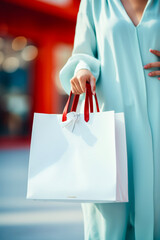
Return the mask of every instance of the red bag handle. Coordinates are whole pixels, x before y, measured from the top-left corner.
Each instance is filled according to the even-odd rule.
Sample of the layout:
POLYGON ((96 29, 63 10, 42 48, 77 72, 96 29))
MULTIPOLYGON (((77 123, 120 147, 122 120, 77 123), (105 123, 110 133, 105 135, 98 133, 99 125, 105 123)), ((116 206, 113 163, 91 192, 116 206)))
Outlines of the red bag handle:
MULTIPOLYGON (((62 117, 62 121, 66 121, 67 120, 67 116, 68 110, 72 95, 73 94, 71 90, 70 93, 70 94, 66 104, 63 111, 62 117)), ((76 111, 76 110, 78 103, 79 99, 79 95, 77 95, 79 94, 75 95, 73 101, 71 109, 71 111, 76 111)))
MULTIPOLYGON (((87 123, 89 120, 89 102, 90 104, 90 112, 93 112, 93 101, 91 87, 90 83, 86 82, 86 96, 85 100, 84 113, 85 113, 84 118, 87 123)), ((100 112, 97 98, 96 94, 94 95, 96 104, 97 112, 100 112)))
MULTIPOLYGON (((84 119, 87 123, 89 120, 89 103, 90 105, 90 112, 93 112, 93 103, 91 87, 89 82, 86 82, 86 93, 85 97, 84 114, 84 119)), ((62 117, 62 121, 66 121, 67 119, 67 115, 69 106, 71 99, 72 94, 73 94, 71 90, 70 93, 70 94, 66 104, 63 111, 62 117)), ((77 107, 79 99, 80 94, 76 94, 74 97, 71 109, 71 111, 75 111, 76 112, 77 107)), ((96 104, 97 112, 100 112, 97 98, 96 94, 95 92, 95 96, 94 94, 96 104)))
MULTIPOLYGON (((90 112, 93 112, 93 103, 92 94, 93 96, 91 89, 91 87, 89 83, 90 82, 86 82, 87 93, 86 91, 87 96, 89 96, 90 110, 90 112)), ((77 106, 79 97, 79 95, 76 96, 78 96, 77 100, 75 97, 74 100, 76 101, 73 101, 73 106, 72 104, 73 109, 72 107, 71 111, 76 111, 77 106)), ((96 94, 94 95, 96 104, 97 112, 100 112, 97 98, 96 94)), ((87 102, 87 97, 86 100, 87 102)))

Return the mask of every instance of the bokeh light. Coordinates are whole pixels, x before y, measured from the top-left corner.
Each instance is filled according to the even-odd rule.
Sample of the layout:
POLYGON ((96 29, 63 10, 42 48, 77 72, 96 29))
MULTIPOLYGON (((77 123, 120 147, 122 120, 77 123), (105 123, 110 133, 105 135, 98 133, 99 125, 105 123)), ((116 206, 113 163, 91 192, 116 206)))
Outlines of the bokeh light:
POLYGON ((27 39, 23 36, 19 36, 15 38, 14 38, 12 42, 12 49, 15 51, 19 51, 23 49, 27 44, 27 39))
POLYGON ((12 72, 16 71, 19 67, 20 63, 19 64, 19 59, 15 57, 10 56, 12 57, 7 57, 4 61, 2 65, 4 71, 12 73, 10 72, 12 72))
POLYGON ((36 58, 38 54, 38 50, 37 47, 36 47, 32 45, 29 45, 27 46, 22 50, 21 55, 22 53, 22 58, 26 61, 30 61, 36 58))

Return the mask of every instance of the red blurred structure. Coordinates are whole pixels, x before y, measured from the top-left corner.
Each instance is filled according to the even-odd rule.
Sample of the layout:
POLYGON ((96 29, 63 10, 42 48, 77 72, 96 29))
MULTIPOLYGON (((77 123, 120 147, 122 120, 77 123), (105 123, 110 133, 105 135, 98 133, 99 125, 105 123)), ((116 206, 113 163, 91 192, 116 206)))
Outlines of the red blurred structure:
MULTIPOLYGON (((56 113, 58 110, 58 104, 60 100, 60 97, 55 86, 55 81, 53 81, 54 69, 56 66, 56 58, 53 57, 54 49, 60 43, 73 44, 75 29, 76 19, 80 1, 78 0, 71 0, 68 5, 60 6, 43 1, 33 0, 0 0, 0 33, 5 35, 9 34, 15 37, 20 35, 30 39, 35 43, 38 48, 38 55, 35 61, 34 68, 34 76, 31 82, 32 88, 33 102, 32 111, 30 117, 30 128, 32 124, 33 112, 50 113, 56 113)), ((1 148, 8 146, 10 147, 18 145, 24 145, 24 142, 30 143, 30 135, 29 137, 9 139, 4 137, 0 139, 0 144, 1 148)))

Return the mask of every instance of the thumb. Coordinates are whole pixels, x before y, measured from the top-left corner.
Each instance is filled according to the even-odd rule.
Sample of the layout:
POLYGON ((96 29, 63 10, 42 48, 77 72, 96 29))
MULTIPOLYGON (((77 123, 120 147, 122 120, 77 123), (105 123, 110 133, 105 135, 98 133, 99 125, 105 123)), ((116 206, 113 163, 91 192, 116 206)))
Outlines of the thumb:
POLYGON ((96 85, 96 78, 92 75, 91 74, 90 81, 91 89, 93 94, 95 95, 96 85))

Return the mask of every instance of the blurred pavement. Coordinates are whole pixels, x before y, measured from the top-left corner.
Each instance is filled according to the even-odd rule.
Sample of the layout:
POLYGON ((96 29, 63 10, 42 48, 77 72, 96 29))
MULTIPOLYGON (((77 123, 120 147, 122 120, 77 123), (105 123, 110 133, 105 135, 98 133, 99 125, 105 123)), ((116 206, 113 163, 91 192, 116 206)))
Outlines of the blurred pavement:
POLYGON ((29 149, 25 148, 24 149, 14 150, 0 150, 0 240, 74 240, 83 240, 83 219, 81 207, 79 203, 61 203, 49 201, 27 200, 26 198, 28 167, 29 153, 29 149))

